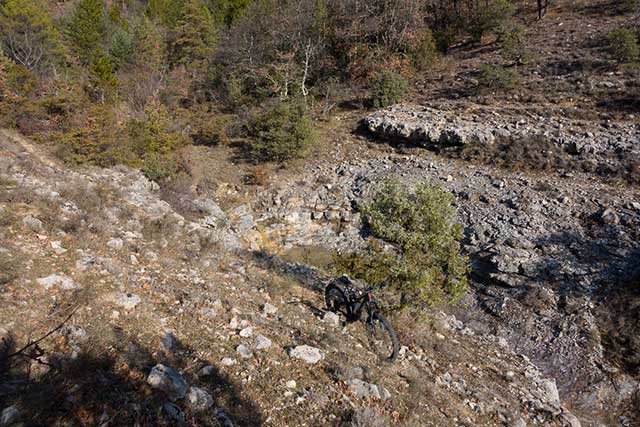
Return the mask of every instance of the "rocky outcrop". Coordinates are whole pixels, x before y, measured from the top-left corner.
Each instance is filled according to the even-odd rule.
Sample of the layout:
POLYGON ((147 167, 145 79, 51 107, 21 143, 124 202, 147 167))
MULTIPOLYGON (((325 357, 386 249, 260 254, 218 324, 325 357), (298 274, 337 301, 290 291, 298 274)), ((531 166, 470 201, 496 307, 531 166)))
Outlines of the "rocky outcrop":
POLYGON ((539 116, 532 114, 521 115, 515 118, 487 109, 472 110, 438 109, 427 106, 399 104, 372 114, 363 119, 362 124, 363 129, 377 136, 394 141, 409 141, 422 145, 451 146, 469 144, 491 144, 498 140, 506 141, 539 137, 550 141, 570 154, 585 154, 600 157, 623 154, 637 156, 640 152, 637 142, 640 138, 640 125, 605 122, 595 125, 591 122, 566 119, 550 116, 539 116))

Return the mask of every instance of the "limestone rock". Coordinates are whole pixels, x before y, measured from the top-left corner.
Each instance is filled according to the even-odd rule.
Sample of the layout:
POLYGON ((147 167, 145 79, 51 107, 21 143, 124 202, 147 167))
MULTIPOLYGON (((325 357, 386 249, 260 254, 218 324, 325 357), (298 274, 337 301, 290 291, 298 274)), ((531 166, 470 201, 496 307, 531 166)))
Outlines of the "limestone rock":
POLYGON ((137 294, 131 293, 119 293, 114 296, 114 301, 116 305, 122 307, 126 310, 132 310, 141 302, 141 298, 137 294))
POLYGON ((272 341, 268 338, 262 335, 258 335, 255 339, 255 348, 258 350, 264 350, 269 349, 272 345, 272 341))
POLYGON ((70 290, 77 289, 78 287, 73 280, 73 279, 68 276, 59 274, 52 274, 52 275, 45 277, 37 279, 36 282, 43 287, 48 290, 57 285, 60 289, 66 290, 70 290))
POLYGON ((347 381, 348 388, 351 393, 358 397, 368 399, 373 398, 383 400, 387 400, 391 398, 390 392, 383 387, 354 378, 347 381))
POLYGON ((302 346, 297 346, 291 349, 289 353, 290 356, 304 361, 310 364, 314 364, 318 362, 323 359, 323 355, 320 349, 311 346, 305 345, 300 345, 302 346))
POLYGON ((189 407, 192 411, 197 412, 203 412, 207 410, 212 406, 214 402, 212 397, 207 391, 203 389, 198 387, 193 386, 189 388, 186 396, 186 400, 189 407))
POLYGON ((163 391, 173 401, 184 398, 187 392, 188 387, 186 382, 182 375, 170 367, 158 363, 152 370, 147 379, 147 383, 156 389, 163 391))

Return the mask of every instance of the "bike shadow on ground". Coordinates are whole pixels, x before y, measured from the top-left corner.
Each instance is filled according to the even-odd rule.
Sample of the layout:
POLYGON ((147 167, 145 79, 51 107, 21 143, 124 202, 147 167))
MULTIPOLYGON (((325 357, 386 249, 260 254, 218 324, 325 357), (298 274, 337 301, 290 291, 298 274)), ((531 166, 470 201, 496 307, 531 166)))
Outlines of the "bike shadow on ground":
POLYGON ((279 275, 291 277, 302 286, 315 292, 323 294, 326 287, 326 283, 330 278, 327 274, 316 268, 308 265, 292 262, 288 262, 276 255, 270 254, 264 251, 248 251, 244 254, 262 267, 279 275))

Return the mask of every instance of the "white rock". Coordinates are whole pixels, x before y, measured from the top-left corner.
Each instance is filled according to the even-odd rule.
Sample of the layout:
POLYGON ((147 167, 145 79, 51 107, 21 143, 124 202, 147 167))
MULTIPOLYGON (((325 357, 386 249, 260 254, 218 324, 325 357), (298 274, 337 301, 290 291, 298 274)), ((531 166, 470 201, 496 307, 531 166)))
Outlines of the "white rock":
POLYGON ((111 248, 111 249, 118 250, 122 249, 124 245, 124 241, 122 239, 118 238, 112 238, 107 242, 107 246, 111 248))
POLYGON ((269 303, 265 303, 263 307, 263 313, 266 315, 273 315, 278 312, 278 308, 273 305, 269 303))
POLYGON ((44 231, 44 229, 42 221, 30 215, 24 217, 22 223, 32 231, 38 233, 44 231))
POLYGON ((297 384, 295 380, 290 380, 286 382, 286 387, 290 389, 295 389, 297 386, 297 384))
POLYGON ((543 379, 542 383, 544 394, 544 401, 555 406, 560 406, 560 399, 558 390, 556 384, 555 380, 551 379, 543 379))
POLYGON ((201 388, 192 386, 189 389, 186 396, 186 400, 189 408, 195 412, 202 412, 207 410, 214 404, 212 396, 208 392, 201 388))
POLYGON ((200 377, 204 377, 212 375, 215 371, 215 370, 214 366, 210 365, 206 365, 208 366, 205 366, 198 371, 198 376, 200 377))
POLYGON ((237 329, 239 325, 238 319, 235 317, 234 317, 230 320, 229 324, 229 328, 233 329, 237 329))
POLYGON ((300 359, 310 364, 314 364, 318 362, 323 359, 323 355, 320 349, 310 346, 306 345, 303 345, 292 348, 289 353, 291 357, 295 358, 300 359))
POLYGON ((347 381, 348 388, 351 393, 361 398, 374 398, 382 400, 386 400, 391 397, 390 393, 384 387, 378 386, 374 384, 368 383, 359 379, 351 379, 347 381))
POLYGON ((141 298, 137 294, 129 293, 117 293, 114 297, 114 301, 116 305, 122 307, 126 310, 132 310, 141 302, 141 298))
POLYGON ((67 290, 77 289, 77 286, 73 280, 69 277, 65 275, 53 274, 52 275, 45 277, 37 279, 36 282, 47 290, 57 285, 60 289, 67 290))
POLYGON ((255 339, 255 348, 258 350, 265 350, 271 347, 272 345, 272 341, 268 338, 262 335, 258 335, 255 339))
POLYGON ((236 360, 226 357, 225 357, 221 360, 221 364, 225 366, 232 366, 236 364, 237 363, 236 360))
POLYGON ((336 326, 336 327, 340 325, 340 316, 335 313, 331 311, 329 311, 324 314, 323 318, 323 322, 324 322, 332 326, 336 326))
POLYGON ((208 307, 204 307, 198 310, 198 311, 200 314, 201 315, 208 318, 215 318, 217 315, 217 313, 215 309, 208 307))
POLYGON ((169 398, 174 401, 185 397, 188 386, 183 376, 172 368, 158 363, 152 370, 147 379, 147 383, 150 384, 153 388, 158 389, 166 393, 169 398))
POLYGON ((504 374, 505 379, 510 382, 514 380, 515 378, 515 373, 512 371, 506 371, 504 374))
POLYGON ((61 245, 61 241, 53 241, 50 243, 52 248, 57 255, 61 255, 67 252, 67 249, 63 248, 61 245))
POLYGON ((253 328, 251 327, 246 327, 239 332, 239 335, 244 338, 248 338, 252 336, 253 334, 253 328))
POLYGON ((16 423, 20 417, 20 413, 16 406, 9 406, 2 410, 0 417, 0 426, 4 427, 6 426, 10 426, 16 423))
POLYGON ((242 344, 241 344, 236 348, 236 352, 243 358, 246 359, 250 358, 254 355, 253 354, 249 348, 242 344))
MULTIPOLYGON (((174 403, 170 402, 165 402, 162 407, 164 411, 170 419, 174 420, 178 425, 183 425, 185 421, 185 415, 179 406, 174 403)), ((104 423, 107 424, 109 423, 104 423)))

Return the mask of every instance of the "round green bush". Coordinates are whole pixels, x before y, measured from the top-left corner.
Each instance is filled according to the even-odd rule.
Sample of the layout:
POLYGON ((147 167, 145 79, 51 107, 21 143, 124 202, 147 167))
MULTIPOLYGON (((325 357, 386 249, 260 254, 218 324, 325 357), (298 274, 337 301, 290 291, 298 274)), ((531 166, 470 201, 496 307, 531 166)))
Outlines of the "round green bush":
POLYGON ((276 161, 280 162, 295 158, 303 157, 312 145, 315 139, 312 121, 304 106, 287 102, 280 102, 264 112, 254 117, 249 124, 249 136, 252 137, 251 152, 254 159, 258 161, 276 161))
POLYGON ((455 214, 450 193, 425 183, 412 189, 394 180, 387 180, 381 186, 371 202, 364 204, 361 209, 364 221, 372 235, 364 252, 336 255, 336 263, 339 270, 372 284, 381 286, 387 307, 391 309, 408 309, 417 313, 436 304, 455 301, 467 292, 468 259, 460 254, 460 241, 462 237, 462 226, 454 221, 455 214))
POLYGON ((611 32, 609 37, 610 49, 614 57, 621 62, 634 62, 640 60, 640 47, 638 43, 638 34, 634 30, 627 28, 620 28, 611 32))
POLYGON ((383 108, 401 101, 406 92, 408 87, 408 83, 406 79, 400 75, 392 71, 385 70, 378 73, 375 76, 372 83, 372 103, 375 108, 383 108))

